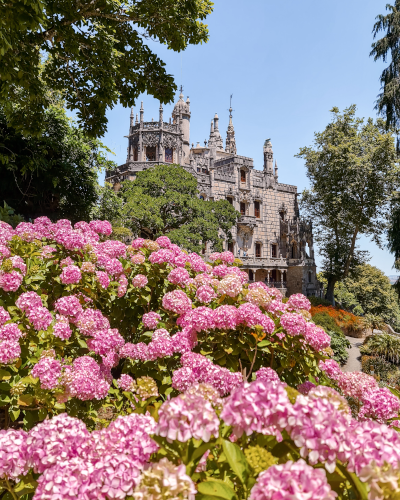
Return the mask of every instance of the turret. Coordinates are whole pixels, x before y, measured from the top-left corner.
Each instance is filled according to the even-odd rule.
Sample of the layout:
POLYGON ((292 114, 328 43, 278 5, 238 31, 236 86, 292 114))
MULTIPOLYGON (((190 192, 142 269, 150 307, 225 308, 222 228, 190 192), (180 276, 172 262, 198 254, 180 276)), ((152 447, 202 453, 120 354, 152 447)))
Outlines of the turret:
POLYGON ((264 156, 264 172, 265 172, 270 175, 273 175, 273 154, 272 145, 270 139, 267 139, 264 144, 263 150, 264 156))
POLYGON ((182 135, 183 145, 183 158, 181 159, 181 163, 189 163, 190 149, 190 115, 191 117, 190 108, 190 101, 188 97, 185 103, 183 99, 185 97, 181 91, 178 102, 175 104, 174 109, 172 115, 174 123, 179 124, 182 135))
POLYGON ((144 114, 143 101, 141 102, 140 113, 140 123, 143 124, 144 118, 144 114))

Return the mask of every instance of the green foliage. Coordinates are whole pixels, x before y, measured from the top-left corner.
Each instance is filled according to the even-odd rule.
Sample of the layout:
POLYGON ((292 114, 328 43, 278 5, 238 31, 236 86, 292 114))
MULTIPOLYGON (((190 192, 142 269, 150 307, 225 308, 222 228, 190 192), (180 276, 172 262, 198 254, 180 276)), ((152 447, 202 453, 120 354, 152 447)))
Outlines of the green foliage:
POLYGON ((350 342, 346 338, 343 333, 339 333, 335 331, 331 331, 327 331, 331 338, 331 347, 334 354, 334 358, 339 364, 343 365, 347 362, 349 355, 348 350, 351 346, 350 342))
POLYGON ((24 134, 8 125, 4 109, 0 107, 0 169, 1 173, 0 198, 28 219, 43 215, 53 218, 70 218, 73 222, 89 219, 89 213, 97 199, 97 178, 100 170, 112 167, 102 150, 103 146, 101 142, 90 139, 68 119, 61 105, 54 105, 44 113, 42 122, 45 132, 41 138, 24 134))
POLYGON ((382 271, 375 267, 368 264, 365 264, 356 268, 352 276, 348 277, 335 287, 335 298, 347 309, 358 315, 364 314, 369 315, 367 321, 377 324, 383 320, 389 324, 395 329, 400 329, 400 308, 397 294, 393 288, 388 277, 382 271))
POLYGON ((387 334, 378 334, 367 337, 363 345, 360 349, 361 353, 372 356, 379 356, 386 360, 396 364, 400 364, 400 337, 398 336, 387 334))
POLYGON ((0 102, 5 106, 7 117, 13 127, 30 134, 43 132, 42 122, 52 99, 47 89, 63 93, 69 110, 76 110, 81 126, 92 136, 101 137, 106 130, 106 112, 120 102, 125 107, 134 105, 136 98, 145 91, 164 103, 171 102, 176 88, 173 78, 165 69, 165 64, 149 47, 147 40, 152 39, 175 51, 182 51, 190 44, 198 44, 208 41, 208 26, 202 22, 212 11, 212 3, 208 0, 150 0, 117 2, 110 0, 84 0, 78 3, 71 0, 61 1, 18 0, 11 2, 2 2, 0 50, 0 102), (19 113, 13 113, 13 105, 18 107, 19 113))
POLYGON ((327 299, 334 303, 334 287, 336 282, 346 278, 357 266, 365 261, 366 253, 357 249, 357 240, 359 236, 366 235, 372 238, 377 244, 381 244, 389 211, 389 204, 393 190, 398 186, 400 180, 393 134, 385 132, 383 121, 365 120, 355 117, 356 107, 352 105, 341 113, 338 108, 332 108, 333 120, 322 132, 316 133, 313 147, 302 147, 297 157, 304 159, 311 188, 303 191, 301 201, 303 213, 312 220, 315 228, 315 238, 322 256, 322 268, 327 281, 327 299))
POLYGON ((400 54, 399 38, 400 20, 400 0, 395 0, 394 4, 386 4, 386 9, 390 12, 386 15, 378 15, 373 30, 374 40, 380 32, 386 32, 383 37, 372 44, 372 50, 369 56, 373 56, 375 61, 382 59, 383 63, 389 62, 389 64, 383 71, 380 78, 382 92, 378 96, 376 110, 386 118, 386 128, 390 127, 399 128, 400 120, 398 96, 400 91, 399 77, 400 77, 398 61, 400 54))
POLYGON ((363 372, 374 376, 381 382, 390 386, 400 386, 400 371, 397 365, 393 364, 381 357, 377 356, 370 356, 364 355, 361 360, 362 362, 362 370, 363 372))
POLYGON ((328 314, 325 312, 320 312, 313 315, 312 320, 316 325, 321 326, 327 333, 328 331, 337 333, 338 335, 342 334, 343 336, 343 332, 342 329, 338 326, 333 317, 332 317, 328 314))
POLYGON ((7 204, 4 200, 4 205, 2 208, 0 205, 0 221, 2 221, 8 224, 10 224, 14 229, 19 223, 24 221, 24 218, 22 216, 15 213, 14 209, 7 205, 7 204))
POLYGON ((166 233, 172 242, 188 250, 200 253, 204 247, 205 243, 209 243, 215 251, 223 251, 223 240, 232 241, 232 235, 231 231, 240 214, 226 200, 212 201, 207 201, 199 199, 196 179, 182 167, 175 165, 160 165, 155 167, 139 172, 135 181, 124 181, 119 191, 115 192, 110 185, 105 186, 102 191, 100 203, 93 214, 94 218, 105 218, 113 224, 129 228, 134 235, 142 235, 152 239, 166 233))

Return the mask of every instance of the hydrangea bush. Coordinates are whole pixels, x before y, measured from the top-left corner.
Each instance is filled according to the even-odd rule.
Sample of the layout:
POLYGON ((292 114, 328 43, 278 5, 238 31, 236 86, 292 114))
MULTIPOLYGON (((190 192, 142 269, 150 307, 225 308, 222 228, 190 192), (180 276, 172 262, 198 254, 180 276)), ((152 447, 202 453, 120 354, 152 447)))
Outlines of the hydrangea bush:
POLYGON ((257 282, 250 283, 230 252, 213 253, 208 264, 197 253, 187 253, 162 236, 155 241, 138 238, 129 245, 108 239, 112 226, 106 221, 78 222, 73 228, 67 219, 53 223, 45 217, 19 224, 15 230, 0 221, 0 403, 5 411, 7 429, 0 431, 0 480, 9 498, 62 499, 191 499, 267 499, 381 499, 399 496, 399 444, 397 431, 400 402, 395 394, 378 386, 374 378, 362 373, 344 373, 332 358, 329 335, 311 321, 309 300, 298 293, 283 301, 280 291, 257 282))

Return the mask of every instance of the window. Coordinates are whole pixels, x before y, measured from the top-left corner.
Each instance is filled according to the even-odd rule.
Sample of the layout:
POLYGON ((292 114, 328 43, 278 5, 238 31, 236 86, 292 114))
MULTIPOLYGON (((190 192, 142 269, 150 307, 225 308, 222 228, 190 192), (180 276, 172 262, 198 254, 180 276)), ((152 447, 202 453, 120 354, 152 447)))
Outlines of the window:
POLYGON ((136 146, 134 149, 134 161, 138 161, 138 149, 136 146))
POLYGON ((279 212, 281 219, 284 220, 284 218, 285 214, 283 210, 279 212))
POLYGON ((310 270, 308 273, 308 282, 311 283, 312 283, 312 273, 310 270))
POLYGON ((153 147, 146 147, 146 161, 156 161, 156 148, 155 146, 153 147))
POLYGON ((227 246, 228 251, 232 252, 233 254, 233 251, 234 247, 233 242, 229 242, 227 246))
POLYGON ((168 163, 172 163, 173 161, 173 150, 170 148, 165 148, 165 162, 168 163))
POLYGON ((241 182, 244 183, 246 182, 246 172, 243 170, 241 170, 241 182))
POLYGON ((260 243, 256 243, 255 245, 255 249, 256 257, 259 258, 261 257, 261 245, 260 243))
POLYGON ((240 212, 242 216, 243 214, 243 217, 246 213, 246 204, 243 202, 241 202, 240 205, 240 212))
POLYGON ((204 195, 200 195, 200 199, 202 200, 206 199, 204 197, 204 195))
POLYGON ((295 245, 293 244, 291 248, 291 258, 294 259, 295 257, 296 252, 295 249, 295 245))
POLYGON ((274 270, 272 270, 271 275, 271 281, 276 282, 277 280, 277 272, 274 268, 274 270))
POLYGON ((252 270, 249 270, 249 281, 253 281, 254 279, 254 274, 252 270))
POLYGON ((206 244, 205 244, 202 249, 202 254, 205 255, 206 251, 206 244))
POLYGON ((255 201, 254 204, 254 214, 256 218, 260 218, 260 203, 259 201, 255 201))
POLYGON ((228 202, 232 205, 233 205, 233 199, 230 197, 228 197, 226 198, 228 202))
POLYGON ((277 246, 276 244, 272 244, 271 247, 271 256, 272 258, 276 258, 277 256, 277 246))

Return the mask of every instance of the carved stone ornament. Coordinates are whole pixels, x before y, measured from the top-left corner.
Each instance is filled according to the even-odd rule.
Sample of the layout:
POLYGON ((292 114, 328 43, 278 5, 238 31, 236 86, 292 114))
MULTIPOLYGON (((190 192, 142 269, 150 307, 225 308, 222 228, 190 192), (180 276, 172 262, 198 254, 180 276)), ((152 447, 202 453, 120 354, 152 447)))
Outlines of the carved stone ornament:
POLYGON ((159 143, 159 137, 158 133, 156 134, 150 133, 146 133, 148 134, 143 134, 143 139, 142 139, 144 147, 145 146, 157 146, 159 143))
POLYGON ((169 135, 164 134, 163 139, 163 147, 170 148, 177 148, 177 141, 176 137, 169 135))

